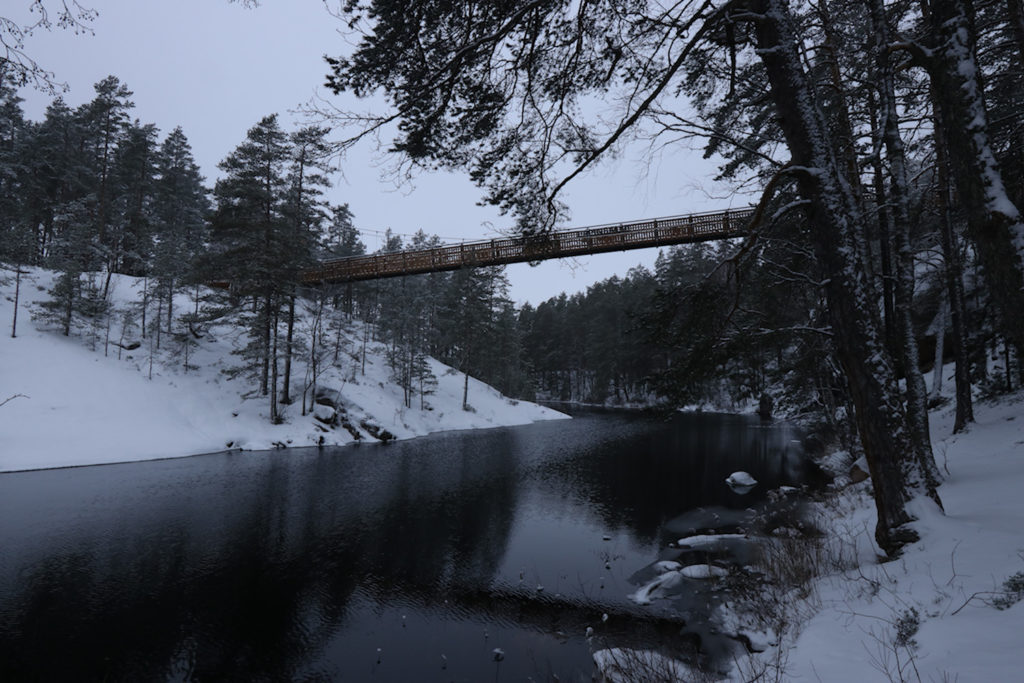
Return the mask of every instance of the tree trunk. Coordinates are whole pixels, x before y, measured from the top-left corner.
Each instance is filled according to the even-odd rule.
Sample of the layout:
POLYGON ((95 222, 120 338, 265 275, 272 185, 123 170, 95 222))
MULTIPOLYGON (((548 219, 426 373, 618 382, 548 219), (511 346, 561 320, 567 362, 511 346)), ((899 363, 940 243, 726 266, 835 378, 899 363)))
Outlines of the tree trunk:
POLYGON ((936 336, 932 384, 929 401, 936 401, 940 399, 943 376, 943 364, 945 334, 948 326, 949 316, 949 310, 948 299, 944 297, 941 300, 939 311, 936 317, 936 336))
POLYGON ((829 277, 825 288, 836 351, 848 381, 858 429, 871 474, 878 519, 874 536, 882 549, 892 553, 918 536, 908 525, 913 519, 906 505, 922 492, 938 502, 937 492, 928 483, 917 458, 906 456, 914 452, 907 431, 906 419, 887 351, 880 335, 873 295, 867 281, 855 232, 864 222, 851 183, 857 179, 844 176, 842 166, 833 149, 817 93, 804 70, 798 50, 799 44, 785 0, 759 0, 755 3, 758 53, 764 65, 779 118, 796 170, 799 190, 809 202, 808 211, 815 254, 829 277))
MULTIPOLYGON (((852 192, 859 212, 863 214, 864 206, 860 183, 856 179, 860 176, 855 144, 856 138, 850 116, 846 93, 847 83, 842 76, 836 51, 851 47, 841 44, 840 33, 835 30, 828 7, 828 0, 819 0, 814 6, 820 20, 825 39, 822 49, 828 56, 828 73, 832 86, 824 89, 826 124, 834 141, 832 152, 842 164, 843 173, 852 183, 848 189, 852 192)), ((873 266, 865 230, 858 229, 852 237, 859 251, 869 288, 874 289, 876 285, 873 266)))
MULTIPOLYGON (((321 343, 322 331, 322 317, 324 305, 324 294, 322 289, 318 293, 317 309, 311 329, 311 335, 309 367, 311 375, 311 383, 312 393, 310 399, 310 408, 315 402, 319 371, 319 367, 317 347, 321 343)), ((306 415, 306 405, 305 396, 306 392, 304 390, 303 395, 303 410, 302 414, 306 415)))
POLYGON ((1008 19, 1018 50, 1018 58, 1021 64, 1024 64, 1024 9, 1020 0, 1006 0, 1007 12, 1008 19))
POLYGON ((968 229, 975 244, 992 299, 998 312, 1000 332, 1018 349, 1024 349, 1024 325, 1020 325, 1020 315, 1024 308, 1024 225, 1018 209, 1009 198, 988 135, 987 115, 977 59, 973 6, 970 0, 932 0, 930 21, 935 48, 926 62, 938 99, 953 176, 967 217, 968 229))
MULTIPOLYGON (((885 199, 886 195, 884 184, 881 157, 880 153, 875 155, 874 162, 873 184, 876 197, 879 250, 880 255, 885 337, 887 346, 895 355, 895 322, 892 259, 892 246, 889 227, 889 214, 885 199)), ((873 93, 869 93, 871 108, 872 128, 878 132, 877 117, 873 93)), ((876 145, 881 146, 881 140, 877 140, 876 145)))
POLYGON ((948 157, 942 119, 938 104, 938 97, 933 84, 930 89, 935 131, 935 143, 938 188, 937 195, 940 224, 940 240, 943 253, 944 267, 943 271, 949 310, 955 366, 956 411, 953 432, 958 434, 970 423, 974 423, 973 404, 966 325, 966 309, 961 259, 953 226, 950 204, 950 191, 948 157))
POLYGON ((168 335, 172 333, 173 313, 174 282, 173 278, 169 278, 167 284, 167 293, 168 297, 167 308, 167 327, 166 331, 168 335))
POLYGON ((72 276, 68 274, 68 289, 66 298, 63 325, 63 333, 65 337, 69 336, 73 317, 75 291, 78 285, 78 275, 72 276))
POLYGON ((882 131, 890 173, 891 210, 894 220, 893 231, 897 260, 895 299, 901 357, 906 383, 906 410, 910 435, 923 471, 930 480, 929 484, 932 489, 941 478, 931 446, 927 405, 927 390, 920 369, 920 357, 913 324, 914 256, 910 240, 909 179, 895 98, 895 88, 893 71, 889 58, 889 26, 882 0, 868 0, 876 42, 875 50, 882 131))
POLYGON ((293 347, 295 312, 295 295, 293 291, 289 298, 288 318, 285 351, 284 378, 284 385, 282 390, 281 403, 287 405, 292 402, 290 391, 293 347))
POLYGON ((1006 382, 1006 390, 1008 393, 1013 391, 1011 365, 1011 351, 1009 343, 1004 339, 1003 349, 1004 351, 1005 378, 1006 382))
MULTIPOLYGON (((364 321, 363 326, 364 327, 362 343, 361 373, 364 377, 365 375, 366 357, 368 336, 369 332, 369 322, 364 321)), ((340 337, 340 328, 339 330, 339 339, 340 337)))
MULTIPOLYGON (((266 396, 268 391, 270 364, 271 326, 272 320, 271 307, 271 296, 269 293, 265 295, 263 303, 262 320, 260 320, 261 330, 261 349, 259 350, 261 355, 260 390, 261 395, 266 396)), ((276 405, 276 396, 274 402, 276 405)))
POLYGON ((278 375, 278 318, 276 308, 272 316, 271 335, 272 341, 269 356, 271 372, 271 384, 269 392, 270 400, 270 419, 272 423, 276 424, 280 422, 278 411, 278 401, 277 397, 278 375))
POLYGON ((148 306, 148 277, 144 277, 143 297, 141 311, 141 325, 140 332, 143 339, 146 339, 146 314, 148 306))
POLYGON ((22 271, 20 265, 15 264, 16 283, 15 289, 11 335, 12 338, 16 338, 16 331, 18 308, 20 296, 20 282, 22 271))

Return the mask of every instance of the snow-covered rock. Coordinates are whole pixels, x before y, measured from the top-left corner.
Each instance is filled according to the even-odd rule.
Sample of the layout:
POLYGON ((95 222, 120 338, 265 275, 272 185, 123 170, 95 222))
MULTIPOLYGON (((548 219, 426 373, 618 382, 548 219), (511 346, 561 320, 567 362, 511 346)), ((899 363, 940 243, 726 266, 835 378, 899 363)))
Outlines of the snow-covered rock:
POLYGON ((716 544, 726 540, 742 539, 747 538, 742 534, 702 534, 680 538, 676 544, 679 547, 697 548, 716 544))
POLYGON ((733 491, 741 494, 745 494, 754 488, 759 483, 750 474, 744 471, 738 471, 733 473, 725 480, 727 484, 733 491))
POLYGON ((327 423, 333 423, 337 415, 337 411, 333 407, 319 403, 314 405, 313 415, 322 422, 327 423))
POLYGON ((684 567, 680 570, 680 574, 686 578, 695 579, 707 579, 718 578, 728 576, 729 572, 724 568, 708 564, 696 564, 684 567))
POLYGON ((729 475, 726 481, 730 486, 756 486, 758 482, 748 473, 744 471, 736 471, 729 475))
POLYGON ((682 566, 679 562, 668 560, 665 560, 654 563, 653 567, 654 571, 658 574, 663 574, 672 571, 678 571, 682 566))

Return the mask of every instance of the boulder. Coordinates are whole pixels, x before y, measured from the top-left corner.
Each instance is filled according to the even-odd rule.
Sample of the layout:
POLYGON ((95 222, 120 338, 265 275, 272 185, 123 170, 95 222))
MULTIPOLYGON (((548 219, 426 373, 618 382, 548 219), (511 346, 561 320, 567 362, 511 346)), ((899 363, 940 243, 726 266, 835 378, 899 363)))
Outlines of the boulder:
POLYGON ((337 412, 335 408, 325 404, 318 403, 313 406, 313 414, 316 419, 326 424, 335 424, 337 417, 337 412))
POLYGON ((314 404, 322 405, 337 409, 342 405, 341 395, 339 391, 328 387, 318 386, 314 398, 314 404))
POLYGON ((849 472, 850 483, 853 484, 859 483, 869 478, 869 473, 862 469, 858 464, 854 464, 851 468, 849 472))

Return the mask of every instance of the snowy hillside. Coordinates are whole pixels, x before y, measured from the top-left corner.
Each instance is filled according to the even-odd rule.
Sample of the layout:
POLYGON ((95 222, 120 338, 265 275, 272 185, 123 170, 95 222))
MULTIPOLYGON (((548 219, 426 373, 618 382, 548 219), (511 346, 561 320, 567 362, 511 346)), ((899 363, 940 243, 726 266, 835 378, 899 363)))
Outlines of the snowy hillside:
MULTIPOLYGON (((507 398, 481 382, 469 380, 468 402, 472 411, 462 410, 463 375, 430 358, 437 385, 422 406, 418 395, 406 409, 401 388, 391 383, 382 345, 368 342, 364 370, 361 355, 363 331, 358 321, 346 322, 337 338, 338 361, 318 378, 318 386, 322 404, 312 415, 312 395, 306 396, 307 414, 302 416, 302 390, 307 381, 307 368, 301 356, 294 361, 292 389, 296 401, 283 407, 284 424, 271 425, 267 397, 251 396, 254 386, 242 377, 231 379, 223 372, 241 362, 230 352, 244 342, 237 329, 227 322, 206 327, 191 335, 187 369, 183 347, 166 334, 157 350, 153 334, 141 339, 138 319, 125 321, 124 313, 142 299, 143 280, 116 275, 112 282, 112 299, 119 312, 112 315, 111 329, 80 330, 69 338, 30 317, 52 282, 51 273, 36 269, 22 280, 16 339, 10 336, 14 291, 13 279, 0 287, 0 318, 5 328, 0 340, 0 401, 15 397, 0 408, 0 471, 107 463, 190 455, 233 448, 250 449, 346 444, 357 438, 372 442, 384 430, 401 439, 443 430, 483 428, 566 417, 554 410, 507 398)), ((194 303, 182 295, 175 310, 190 310, 194 303)))

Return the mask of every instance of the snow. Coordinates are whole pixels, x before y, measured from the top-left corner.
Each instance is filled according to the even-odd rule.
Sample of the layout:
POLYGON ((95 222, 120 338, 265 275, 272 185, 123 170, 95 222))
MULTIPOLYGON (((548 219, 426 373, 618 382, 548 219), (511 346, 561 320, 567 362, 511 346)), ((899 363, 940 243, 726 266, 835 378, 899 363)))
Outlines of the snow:
MULTIPOLYGON (((846 488, 853 504, 833 514, 833 537, 856 562, 846 570, 816 579, 811 597, 803 603, 797 631, 787 641, 752 657, 764 663, 782 662, 781 679, 861 682, 902 680, 920 681, 1019 681, 1024 670, 1024 601, 999 610, 993 600, 1005 596, 1004 581, 1024 571, 1024 395, 1018 394, 993 403, 975 402, 976 423, 964 433, 951 435, 955 406, 950 404, 930 416, 937 460, 949 474, 939 490, 946 514, 924 499, 910 502, 921 541, 906 548, 897 560, 882 563, 872 537, 875 515, 867 482, 846 488)), ((747 664, 732 673, 739 678, 743 670, 755 670, 747 664)))
POLYGON ((723 540, 730 540, 747 538, 742 534, 702 534, 680 538, 677 542, 677 546, 694 548, 713 545, 723 540))
POLYGON ((638 605, 649 605, 655 600, 671 596, 683 585, 684 576, 681 570, 664 572, 627 597, 638 605))
POLYGON ((685 579, 700 580, 706 580, 727 576, 729 572, 724 568, 708 564, 698 564, 683 566, 675 562, 661 561, 652 566, 658 575, 629 596, 629 599, 639 605, 649 605, 655 600, 671 597, 679 593, 684 587, 685 579))
MULTIPOLYGON (((150 337, 134 351, 120 351, 112 344, 105 349, 102 329, 94 351, 84 337, 67 337, 30 319, 37 302, 45 299, 54 275, 35 268, 22 280, 16 339, 10 336, 14 288, 13 279, 0 287, 0 318, 6 326, 0 341, 0 401, 21 394, 0 408, 0 472, 177 457, 239 448, 249 450, 291 446, 340 445, 351 443, 355 438, 343 427, 321 431, 313 414, 301 415, 301 387, 306 368, 301 358, 293 366, 294 403, 283 407, 286 422, 275 426, 268 421, 269 408, 267 398, 243 398, 252 388, 244 378, 229 379, 221 371, 240 362, 230 352, 243 342, 228 323, 206 329, 188 361, 197 368, 186 372, 164 338, 164 349, 155 351, 152 376, 149 380, 150 337)), ((462 409, 463 375, 430 358, 430 365, 439 382, 434 394, 427 397, 430 409, 420 409, 419 396, 405 409, 401 388, 389 382, 382 345, 371 343, 368 348, 365 376, 352 356, 342 352, 342 365, 323 374, 318 384, 336 391, 353 425, 366 421, 390 431, 398 438, 409 438, 443 430, 485 428, 567 417, 558 412, 531 403, 511 400, 473 378, 469 383, 470 412, 462 409)), ((111 298, 121 308, 141 299, 142 279, 114 276, 111 298)), ((343 339, 353 354, 363 336, 359 322, 352 322, 343 339)), ((190 299, 183 297, 174 303, 177 311, 192 309, 190 299)), ((330 419, 331 410, 315 409, 322 419, 330 419)), ((116 316, 111 341, 120 337, 116 316)))
POLYGON ((669 560, 663 560, 655 563, 652 567, 657 574, 663 574, 672 571, 677 571, 682 568, 681 564, 675 561, 669 560))
POLYGON ((737 471, 730 474, 726 481, 730 486, 739 487, 751 487, 756 486, 758 482, 748 473, 744 471, 737 471))
POLYGON ((727 576, 729 572, 724 568, 708 564, 695 564, 683 568, 679 571, 684 577, 692 579, 709 579, 727 576))

